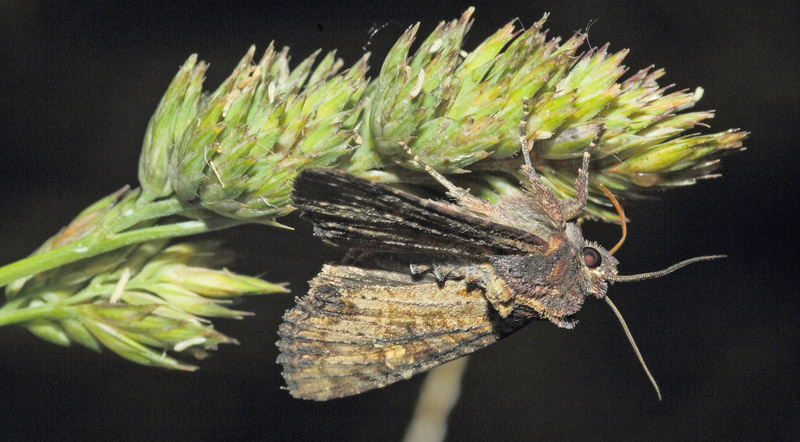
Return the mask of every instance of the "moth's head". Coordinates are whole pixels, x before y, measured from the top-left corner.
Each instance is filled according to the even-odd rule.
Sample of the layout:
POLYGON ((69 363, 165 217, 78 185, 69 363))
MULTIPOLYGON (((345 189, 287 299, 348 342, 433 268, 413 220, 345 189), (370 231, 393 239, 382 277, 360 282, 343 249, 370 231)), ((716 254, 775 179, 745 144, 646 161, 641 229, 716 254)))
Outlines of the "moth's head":
POLYGON ((592 241, 588 241, 583 238, 579 228, 574 223, 567 223, 566 234, 568 239, 577 253, 577 259, 582 266, 584 277, 585 290, 598 298, 604 298, 608 285, 607 280, 614 277, 617 273, 617 268, 618 261, 613 257, 609 251, 592 241))
POLYGON ((608 286, 607 280, 612 279, 617 273, 617 268, 618 261, 604 248, 594 242, 584 240, 583 250, 582 248, 584 270, 590 285, 589 292, 599 299, 605 296, 608 286))

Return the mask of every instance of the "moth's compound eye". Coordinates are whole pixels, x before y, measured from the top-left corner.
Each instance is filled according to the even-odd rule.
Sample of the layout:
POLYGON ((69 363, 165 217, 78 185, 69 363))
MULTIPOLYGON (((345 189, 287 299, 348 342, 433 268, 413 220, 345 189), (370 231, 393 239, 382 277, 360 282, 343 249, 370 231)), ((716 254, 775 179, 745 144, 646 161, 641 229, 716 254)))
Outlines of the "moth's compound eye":
POLYGON ((583 250, 584 261, 585 265, 589 268, 594 268, 598 267, 601 263, 602 259, 600 253, 595 249, 591 247, 585 247, 583 250))

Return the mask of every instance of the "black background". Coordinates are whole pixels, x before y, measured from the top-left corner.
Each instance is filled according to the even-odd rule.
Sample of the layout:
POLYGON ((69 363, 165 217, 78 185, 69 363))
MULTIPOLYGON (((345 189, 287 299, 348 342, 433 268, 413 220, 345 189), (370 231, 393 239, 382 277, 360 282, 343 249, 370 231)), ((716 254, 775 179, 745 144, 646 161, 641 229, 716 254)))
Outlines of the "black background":
MULTIPOLYGON (((549 10, 551 35, 568 36, 592 23, 589 42, 596 47, 610 40, 612 50, 632 48, 624 63, 635 71, 653 63, 668 70, 661 83, 691 89, 702 85, 706 92, 697 109, 717 109, 712 131, 738 127, 751 132, 747 151, 725 159, 722 178, 662 194, 659 200, 625 205, 632 222, 628 241, 618 254, 621 274, 650 271, 694 255, 727 253, 727 260, 693 266, 660 280, 614 286, 609 292, 623 313, 664 393, 659 404, 612 313, 600 302, 588 300, 575 331, 562 330, 542 321, 474 355, 465 374, 463 393, 450 418, 449 440, 798 440, 798 243, 795 211, 798 205, 798 11, 796 2, 706 3, 701 2, 529 1, 478 4, 468 49, 517 16, 527 27, 549 10)), ((136 184, 138 154, 147 121, 180 64, 194 51, 211 63, 205 89, 216 88, 251 44, 290 46, 296 62, 318 48, 336 49, 349 65, 358 59, 369 41, 374 73, 388 48, 408 25, 422 20, 424 36, 441 20, 457 18, 468 5, 410 1, 387 5, 372 3, 185 3, 164 6, 159 2, 92 6, 10 1, 0 15, 0 215, 0 263, 22 258, 89 204, 125 184, 136 184), (387 24, 371 40, 370 28, 387 24)), ((355 397, 323 403, 293 400, 283 389, 274 344, 281 313, 292 305, 292 295, 277 294, 244 305, 257 315, 244 321, 215 321, 220 330, 239 339, 242 345, 224 347, 191 374, 139 367, 110 354, 51 345, 14 326, 0 329, 0 438, 164 440, 400 440, 411 415, 422 377, 355 397)), ((236 270, 289 282, 299 296, 322 264, 340 255, 310 236, 308 226, 291 217, 285 221, 299 228, 292 232, 250 225, 220 234, 244 256, 236 270)), ((609 246, 619 237, 616 226, 585 225, 584 234, 609 246)))

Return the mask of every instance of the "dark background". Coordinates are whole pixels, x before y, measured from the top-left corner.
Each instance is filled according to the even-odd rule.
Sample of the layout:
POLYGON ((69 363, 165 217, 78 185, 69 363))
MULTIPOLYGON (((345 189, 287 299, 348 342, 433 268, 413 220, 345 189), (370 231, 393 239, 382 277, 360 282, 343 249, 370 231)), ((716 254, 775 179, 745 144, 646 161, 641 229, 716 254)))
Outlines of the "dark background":
MULTIPOLYGON (((597 47, 610 40, 612 50, 632 48, 624 63, 634 71, 651 64, 668 70, 661 83, 692 89, 702 85, 707 92, 697 109, 717 109, 712 131, 740 127, 752 133, 745 152, 725 158, 722 178, 662 194, 659 200, 625 205, 632 222, 628 241, 618 254, 621 274, 650 271, 696 255, 726 253, 729 259, 693 266, 660 280, 616 285, 611 290, 663 391, 664 402, 658 402, 611 311, 602 303, 588 300, 575 331, 562 330, 542 321, 474 355, 465 374, 463 393, 450 418, 450 440, 798 440, 798 232, 795 212, 798 205, 798 2, 760 1, 738 6, 728 2, 606 2, 531 1, 478 4, 468 49, 517 16, 527 27, 549 10, 551 35, 568 36, 592 23, 589 42, 597 47)), ((251 44, 290 46, 296 62, 318 48, 333 49, 349 64, 358 60, 368 42, 374 73, 394 40, 413 22, 422 20, 424 36, 441 20, 457 18, 468 5, 409 1, 386 6, 370 3, 201 3, 80 6, 43 2, 10 1, 0 15, 0 180, 0 263, 23 258, 89 204, 125 184, 135 184, 140 144, 147 122, 179 65, 193 52, 211 63, 205 89, 216 88, 251 44), (386 24, 372 39, 370 28, 386 24)), ((422 377, 355 397, 323 403, 293 400, 284 389, 277 364, 276 329, 293 296, 279 294, 246 303, 257 315, 244 321, 215 321, 220 330, 239 339, 243 345, 223 347, 194 373, 177 373, 137 366, 111 354, 51 345, 14 326, 0 329, 0 438, 164 440, 400 440, 410 418, 422 377)), ((299 296, 322 264, 340 255, 310 236, 309 227, 290 216, 293 232, 254 226, 219 234, 244 255, 236 270, 290 283, 299 296)), ((585 235, 610 246, 619 238, 616 226, 586 225, 585 235)))

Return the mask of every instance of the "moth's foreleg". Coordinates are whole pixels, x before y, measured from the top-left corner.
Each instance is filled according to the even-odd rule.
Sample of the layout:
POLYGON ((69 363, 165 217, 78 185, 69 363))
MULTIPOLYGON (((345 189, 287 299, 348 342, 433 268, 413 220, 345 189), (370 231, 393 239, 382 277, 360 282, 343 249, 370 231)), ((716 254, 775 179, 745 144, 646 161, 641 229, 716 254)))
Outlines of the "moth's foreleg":
POLYGON ((549 218, 560 221, 564 219, 562 212, 561 205, 558 199, 549 188, 544 185, 534 168, 531 160, 532 146, 528 144, 527 127, 527 121, 529 117, 529 101, 526 96, 523 100, 523 109, 522 118, 519 125, 520 129, 519 138, 521 153, 526 163, 520 168, 520 172, 528 179, 521 182, 530 194, 532 200, 536 202, 541 209, 549 218))
POLYGON ((510 314, 514 307, 514 303, 515 293, 505 284, 491 265, 487 264, 479 264, 477 265, 469 265, 464 267, 464 279, 466 283, 476 285, 482 289, 486 298, 494 309, 504 318, 510 314))
POLYGON ((582 215, 588 198, 588 171, 591 155, 608 127, 603 124, 583 154, 582 166, 579 171, 575 182, 576 194, 576 199, 573 201, 565 201, 563 208, 564 220, 570 220, 582 215))
POLYGON ((477 265, 467 265, 462 268, 463 276, 466 283, 475 285, 485 291, 494 273, 488 271, 477 265))

